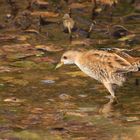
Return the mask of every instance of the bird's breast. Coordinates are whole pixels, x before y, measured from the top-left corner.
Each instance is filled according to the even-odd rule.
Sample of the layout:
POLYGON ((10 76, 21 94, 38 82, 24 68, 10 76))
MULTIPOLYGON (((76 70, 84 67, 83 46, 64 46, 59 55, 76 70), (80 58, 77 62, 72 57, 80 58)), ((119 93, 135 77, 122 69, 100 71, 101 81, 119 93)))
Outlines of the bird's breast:
POLYGON ((97 80, 101 80, 99 78, 98 71, 97 70, 87 66, 78 64, 77 65, 81 70, 82 71, 89 76, 97 80))

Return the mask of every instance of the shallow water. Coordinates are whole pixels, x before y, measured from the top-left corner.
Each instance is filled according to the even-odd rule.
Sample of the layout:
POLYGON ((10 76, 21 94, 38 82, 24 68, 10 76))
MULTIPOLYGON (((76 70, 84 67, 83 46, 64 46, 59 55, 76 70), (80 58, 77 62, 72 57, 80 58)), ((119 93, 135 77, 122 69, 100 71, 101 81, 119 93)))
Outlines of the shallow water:
MULTIPOLYGON (((66 50, 73 48, 85 48, 83 49, 116 47, 125 48, 136 48, 139 46, 139 42, 135 41, 139 38, 140 24, 139 26, 140 20, 135 19, 133 23, 125 22, 121 24, 137 34, 135 39, 132 43, 119 41, 104 34, 104 32, 100 30, 101 28, 98 24, 91 35, 93 41, 93 45, 85 46, 74 46, 70 44, 68 35, 64 33, 58 24, 52 24, 44 26, 41 35, 46 36, 45 40, 42 36, 31 33, 25 33, 20 30, 19 32, 11 29, 5 28, 0 31, 2 35, 5 34, 15 35, 27 38, 26 40, 19 40, 1 41, 0 44, 1 48, 7 48, 5 50, 1 49, 0 54, 1 59, 0 62, 0 139, 17 140, 17 139, 30 140, 94 140, 92 139, 101 140, 136 140, 140 139, 140 85, 136 85, 135 80, 139 78, 140 74, 136 73, 129 76, 128 80, 123 87, 118 88, 116 95, 117 95, 119 103, 118 104, 114 104, 105 97, 109 94, 102 85, 96 81, 86 76, 75 66, 65 66, 57 70, 54 69, 57 62, 58 62, 63 51, 57 52, 47 52, 36 50, 34 46, 44 44, 51 43, 66 50), (27 43, 31 46, 31 50, 15 47, 16 48, 1 47, 4 45, 26 44, 27 43), (26 58, 27 54, 32 54, 34 50, 34 54, 26 58), (46 33, 50 35, 47 37, 46 33)), ((82 20, 79 19, 81 24, 79 24, 80 28, 87 27, 88 22, 84 22, 89 18, 87 16, 89 11, 87 9, 82 20)), ((118 20, 117 16, 123 13, 122 9, 116 8, 113 21, 114 24, 118 20)), ((97 21, 103 19, 103 28, 104 26, 104 22, 108 21, 107 16, 103 15, 98 17, 97 21)), ((125 15, 133 13, 133 7, 129 7, 131 8, 125 11, 125 15)), ((79 34, 80 38, 85 38, 85 35, 76 32, 74 40, 79 34)), ((8 9, 1 14, 0 18, 3 22, 4 15, 7 14, 8 9)), ((139 52, 133 52, 132 54, 136 56, 140 56, 139 52)), ((74 17, 82 12, 74 11, 74 17)), ((7 7, 5 2, 1 2, 3 7, 7 7)))

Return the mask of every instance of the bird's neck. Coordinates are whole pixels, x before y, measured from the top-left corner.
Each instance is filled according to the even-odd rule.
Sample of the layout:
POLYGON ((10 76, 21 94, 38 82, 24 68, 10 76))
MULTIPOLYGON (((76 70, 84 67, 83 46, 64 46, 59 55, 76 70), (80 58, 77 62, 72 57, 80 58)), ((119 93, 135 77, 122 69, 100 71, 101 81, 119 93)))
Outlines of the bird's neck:
POLYGON ((74 57, 75 63, 78 67, 79 60, 81 57, 83 53, 84 52, 75 52, 74 56, 75 55, 74 57))

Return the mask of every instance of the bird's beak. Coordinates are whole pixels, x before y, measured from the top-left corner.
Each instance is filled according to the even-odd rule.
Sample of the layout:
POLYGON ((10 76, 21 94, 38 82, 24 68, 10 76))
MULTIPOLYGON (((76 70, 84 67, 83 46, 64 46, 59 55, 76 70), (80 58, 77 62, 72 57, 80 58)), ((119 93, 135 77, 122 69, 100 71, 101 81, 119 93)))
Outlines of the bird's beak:
POLYGON ((64 63, 63 62, 59 62, 56 66, 55 69, 57 69, 64 65, 64 63))

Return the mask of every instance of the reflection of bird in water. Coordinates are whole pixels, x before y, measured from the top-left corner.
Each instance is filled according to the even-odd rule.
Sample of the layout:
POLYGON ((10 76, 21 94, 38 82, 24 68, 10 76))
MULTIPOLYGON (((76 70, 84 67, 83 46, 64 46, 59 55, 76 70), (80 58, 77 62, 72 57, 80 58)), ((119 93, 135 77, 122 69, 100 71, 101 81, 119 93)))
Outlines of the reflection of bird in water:
POLYGON ((113 114, 111 114, 113 110, 113 105, 114 101, 111 97, 110 100, 110 101, 102 106, 99 110, 99 113, 103 114, 105 116, 109 116, 113 114))
POLYGON ((71 18, 69 14, 65 14, 63 17, 63 23, 64 27, 68 29, 69 34, 71 34, 72 30, 74 27, 75 23, 73 19, 71 18))
POLYGON ((63 65, 64 64, 75 64, 85 73, 91 77, 95 79, 104 84, 104 85, 108 90, 110 93, 112 98, 115 99, 115 85, 121 86, 125 80, 125 73, 139 71, 140 67, 140 58, 136 58, 132 57, 126 53, 121 51, 120 49, 114 49, 114 51, 112 50, 108 51, 102 50, 94 50, 79 52, 81 51, 68 51, 63 54, 61 58, 61 62, 55 67, 57 68, 63 65))

